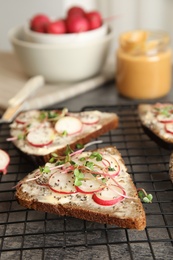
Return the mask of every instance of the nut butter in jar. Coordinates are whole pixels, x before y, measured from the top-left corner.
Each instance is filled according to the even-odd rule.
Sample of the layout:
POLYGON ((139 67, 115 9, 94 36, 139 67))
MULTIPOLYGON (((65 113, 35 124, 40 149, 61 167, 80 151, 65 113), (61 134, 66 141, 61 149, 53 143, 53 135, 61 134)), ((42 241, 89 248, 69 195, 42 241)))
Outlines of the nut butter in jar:
POLYGON ((165 32, 161 31, 149 31, 138 30, 125 33, 120 36, 119 47, 116 54, 117 63, 116 76, 116 82, 117 88, 119 93, 124 96, 133 99, 150 99, 159 98, 169 93, 171 86, 171 50, 169 45, 170 41, 169 35, 165 32))

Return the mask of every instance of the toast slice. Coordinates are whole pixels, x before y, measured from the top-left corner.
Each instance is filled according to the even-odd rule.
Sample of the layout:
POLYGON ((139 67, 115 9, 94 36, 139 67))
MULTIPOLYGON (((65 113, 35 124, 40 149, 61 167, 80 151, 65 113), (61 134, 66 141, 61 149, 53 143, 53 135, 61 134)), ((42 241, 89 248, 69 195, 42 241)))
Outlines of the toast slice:
POLYGON ((51 154, 55 152, 59 154, 63 154, 68 144, 74 150, 77 144, 84 144, 88 143, 91 139, 96 138, 101 135, 109 131, 118 127, 118 116, 114 113, 110 113, 98 111, 87 111, 76 113, 71 113, 66 109, 60 110, 46 110, 48 111, 36 110, 26 111, 19 114, 14 121, 10 126, 10 130, 11 138, 7 139, 12 141, 16 147, 24 153, 28 155, 37 157, 39 156, 43 158, 45 163, 51 158, 51 154))
POLYGON ((59 215, 64 215, 95 222, 103 223, 131 229, 143 230, 146 225, 146 218, 144 209, 141 201, 138 196, 137 190, 128 172, 120 153, 116 147, 107 147, 92 151, 85 151, 81 149, 64 156, 52 157, 50 161, 45 164, 45 166, 35 170, 29 174, 17 184, 15 196, 19 204, 27 208, 59 215))
POLYGON ((138 112, 142 125, 152 132, 157 137, 162 141, 168 144, 173 144, 173 104, 169 103, 157 103, 153 104, 140 104, 138 107, 138 112))

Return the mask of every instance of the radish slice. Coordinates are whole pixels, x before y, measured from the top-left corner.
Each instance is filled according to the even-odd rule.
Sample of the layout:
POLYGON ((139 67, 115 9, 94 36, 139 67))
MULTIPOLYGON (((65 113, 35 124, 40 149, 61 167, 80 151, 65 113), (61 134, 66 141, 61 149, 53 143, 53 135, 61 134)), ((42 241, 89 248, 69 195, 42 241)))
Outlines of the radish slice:
POLYGON ((99 182, 91 173, 85 173, 84 176, 84 180, 80 181, 82 182, 82 185, 78 186, 76 186, 76 190, 79 192, 87 194, 91 194, 95 192, 97 192, 103 189, 104 187, 100 180, 99 182))
POLYGON ((36 120, 39 116, 40 115, 39 111, 35 110, 30 110, 32 111, 22 112, 16 117, 15 121, 20 124, 25 124, 32 121, 34 119, 36 120))
POLYGON ((55 129, 57 132, 63 134, 61 133, 67 132, 68 135, 71 135, 76 134, 80 132, 81 132, 82 128, 82 123, 78 118, 71 116, 65 116, 67 117, 63 117, 59 119, 55 125, 55 129))
POLYGON ((4 174, 8 173, 7 172, 7 168, 9 164, 10 160, 10 158, 8 154, 3 150, 0 149, 0 172, 2 172, 4 174))
POLYGON ((91 113, 81 113, 80 117, 83 124, 85 124, 90 125, 95 124, 99 122, 100 118, 98 115, 91 113))
POLYGON ((173 123, 167 123, 166 122, 165 127, 166 132, 173 134, 173 123))
POLYGON ((74 185, 74 175, 71 173, 63 173, 60 171, 53 174, 52 175, 49 180, 49 185, 50 189, 56 192, 64 194, 69 194, 76 193, 76 189, 74 185))
POLYGON ((173 114, 170 113, 169 116, 167 116, 160 114, 157 116, 157 120, 162 123, 171 123, 172 122, 173 124, 173 114))
POLYGON ((113 185, 112 184, 113 188, 107 187, 100 191, 101 192, 94 193, 92 197, 95 202, 100 205, 109 206, 113 205, 119 202, 124 199, 125 192, 120 187, 113 185))
POLYGON ((53 142, 54 134, 54 130, 51 128, 46 128, 42 127, 44 128, 39 128, 34 131, 29 132, 26 138, 30 145, 37 147, 41 147, 49 145, 53 142))

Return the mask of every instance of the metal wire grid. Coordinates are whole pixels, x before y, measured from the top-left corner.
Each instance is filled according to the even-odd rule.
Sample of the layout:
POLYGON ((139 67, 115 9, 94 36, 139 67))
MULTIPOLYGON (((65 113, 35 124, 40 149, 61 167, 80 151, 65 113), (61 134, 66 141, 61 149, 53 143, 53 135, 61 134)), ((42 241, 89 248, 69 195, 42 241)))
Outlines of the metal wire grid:
POLYGON ((34 169, 36 165, 30 161, 11 144, 5 140, 9 135, 9 129, 8 125, 2 125, 0 129, 0 141, 1 149, 6 150, 9 154, 11 159, 7 175, 0 175, 0 256, 2 260, 10 259, 31 259, 35 260, 48 259, 52 260, 57 259, 63 260, 74 259, 94 260, 97 259, 105 260, 110 259, 132 259, 137 260, 144 259, 171 260, 173 256, 173 185, 169 178, 168 169, 169 165, 170 149, 165 149, 154 141, 146 134, 141 126, 137 113, 137 105, 119 105, 115 106, 86 107, 82 110, 97 109, 103 111, 116 112, 120 119, 119 128, 104 135, 99 138, 103 140, 102 144, 93 147, 93 148, 105 146, 114 145, 119 149, 136 186, 144 188, 148 193, 152 193, 154 198, 152 204, 144 204, 147 218, 147 228, 143 231, 139 231, 124 229, 114 226, 99 224, 68 217, 62 217, 26 209, 17 204, 14 196, 15 190, 11 188, 28 173, 34 169))

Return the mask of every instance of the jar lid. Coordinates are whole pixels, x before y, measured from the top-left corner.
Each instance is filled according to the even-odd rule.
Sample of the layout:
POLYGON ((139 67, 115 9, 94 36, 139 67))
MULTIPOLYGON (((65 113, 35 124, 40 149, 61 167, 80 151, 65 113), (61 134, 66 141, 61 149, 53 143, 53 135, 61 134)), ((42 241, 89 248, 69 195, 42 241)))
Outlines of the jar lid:
POLYGON ((167 32, 161 31, 138 30, 137 30, 133 31, 131 31, 124 33, 120 36, 120 45, 123 50, 128 53, 134 55, 140 55, 142 54, 153 55, 159 52, 163 51, 168 47, 170 40, 169 34, 167 32))

